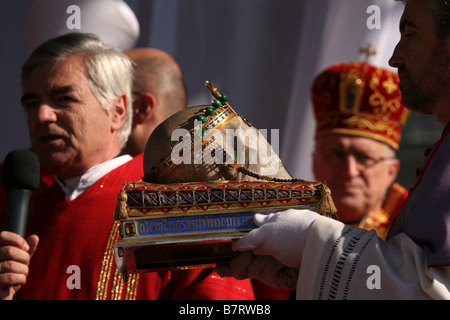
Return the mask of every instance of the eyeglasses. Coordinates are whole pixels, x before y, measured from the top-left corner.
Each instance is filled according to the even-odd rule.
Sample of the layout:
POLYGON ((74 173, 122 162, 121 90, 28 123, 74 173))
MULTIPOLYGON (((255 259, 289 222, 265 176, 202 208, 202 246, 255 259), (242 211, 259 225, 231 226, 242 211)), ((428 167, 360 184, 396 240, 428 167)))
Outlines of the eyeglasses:
POLYGON ((331 167, 337 167, 341 165, 349 156, 353 157, 358 165, 358 169, 366 169, 372 167, 381 162, 386 160, 395 159, 395 157, 381 157, 375 158, 366 154, 362 152, 355 151, 349 150, 345 150, 334 148, 317 148, 314 152, 321 154, 327 164, 331 167))

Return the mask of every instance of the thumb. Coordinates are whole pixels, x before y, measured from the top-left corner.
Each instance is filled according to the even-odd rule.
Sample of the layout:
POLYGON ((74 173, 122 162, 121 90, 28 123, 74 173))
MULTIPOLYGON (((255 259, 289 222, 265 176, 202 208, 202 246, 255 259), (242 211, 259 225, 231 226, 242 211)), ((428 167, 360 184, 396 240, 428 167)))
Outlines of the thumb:
POLYGON ((275 216, 273 213, 267 214, 260 214, 258 213, 254 215, 253 220, 254 223, 258 228, 252 230, 241 238, 237 240, 232 242, 232 249, 235 251, 246 251, 253 250, 259 246, 264 239, 264 235, 261 235, 261 227, 268 222, 275 216))
POLYGON ((30 256, 31 258, 37 249, 39 241, 39 237, 36 235, 30 235, 30 236, 26 238, 27 243, 29 247, 29 248, 28 252, 30 256))
POLYGON ((260 214, 258 213, 254 215, 253 220, 254 224, 258 227, 260 227, 266 223, 267 223, 269 218, 273 216, 275 214, 260 214))

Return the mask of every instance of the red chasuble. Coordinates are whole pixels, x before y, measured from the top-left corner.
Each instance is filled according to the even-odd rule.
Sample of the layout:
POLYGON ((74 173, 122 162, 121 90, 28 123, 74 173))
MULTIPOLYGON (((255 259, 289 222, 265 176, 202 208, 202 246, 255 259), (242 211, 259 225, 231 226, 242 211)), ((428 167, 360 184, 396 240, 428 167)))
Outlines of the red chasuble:
POLYGON ((139 181, 143 175, 141 155, 104 176, 76 199, 69 202, 57 183, 39 191, 33 201, 28 224, 28 234, 37 234, 40 239, 39 247, 32 259, 27 283, 16 294, 15 299, 255 299, 250 280, 237 280, 233 278, 222 278, 210 269, 198 269, 182 271, 145 273, 129 275, 129 280, 125 284, 116 269, 112 246, 118 239, 118 222, 114 222, 113 216, 118 193, 122 188, 124 182, 139 181))

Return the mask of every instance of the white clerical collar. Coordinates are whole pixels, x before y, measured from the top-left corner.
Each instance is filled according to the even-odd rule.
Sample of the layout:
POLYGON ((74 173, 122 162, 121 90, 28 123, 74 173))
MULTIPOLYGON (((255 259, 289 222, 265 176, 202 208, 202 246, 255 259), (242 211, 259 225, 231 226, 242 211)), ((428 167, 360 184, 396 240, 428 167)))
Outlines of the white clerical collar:
POLYGON ((107 161, 90 168, 84 174, 80 176, 64 180, 59 178, 55 179, 62 189, 66 195, 69 201, 71 201, 75 199, 85 191, 102 177, 111 171, 131 160, 133 158, 129 155, 123 155, 107 161))

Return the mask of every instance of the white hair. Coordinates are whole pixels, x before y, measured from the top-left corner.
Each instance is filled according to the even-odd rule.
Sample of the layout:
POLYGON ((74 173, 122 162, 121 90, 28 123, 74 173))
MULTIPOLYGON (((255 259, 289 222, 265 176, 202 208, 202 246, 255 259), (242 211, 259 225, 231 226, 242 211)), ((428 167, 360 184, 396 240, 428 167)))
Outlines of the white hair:
POLYGON ((125 93, 128 105, 126 118, 123 125, 118 132, 118 137, 121 148, 124 148, 130 134, 132 125, 132 105, 131 98, 133 75, 133 68, 132 63, 128 57, 120 51, 114 48, 107 47, 95 36, 90 34, 74 33, 70 33, 46 41, 33 52, 22 68, 22 79, 28 76, 35 67, 44 63, 61 61, 74 54, 81 54, 83 57, 83 62, 89 83, 91 89, 101 105, 107 112, 111 111, 114 101, 119 97, 121 93, 125 93))

